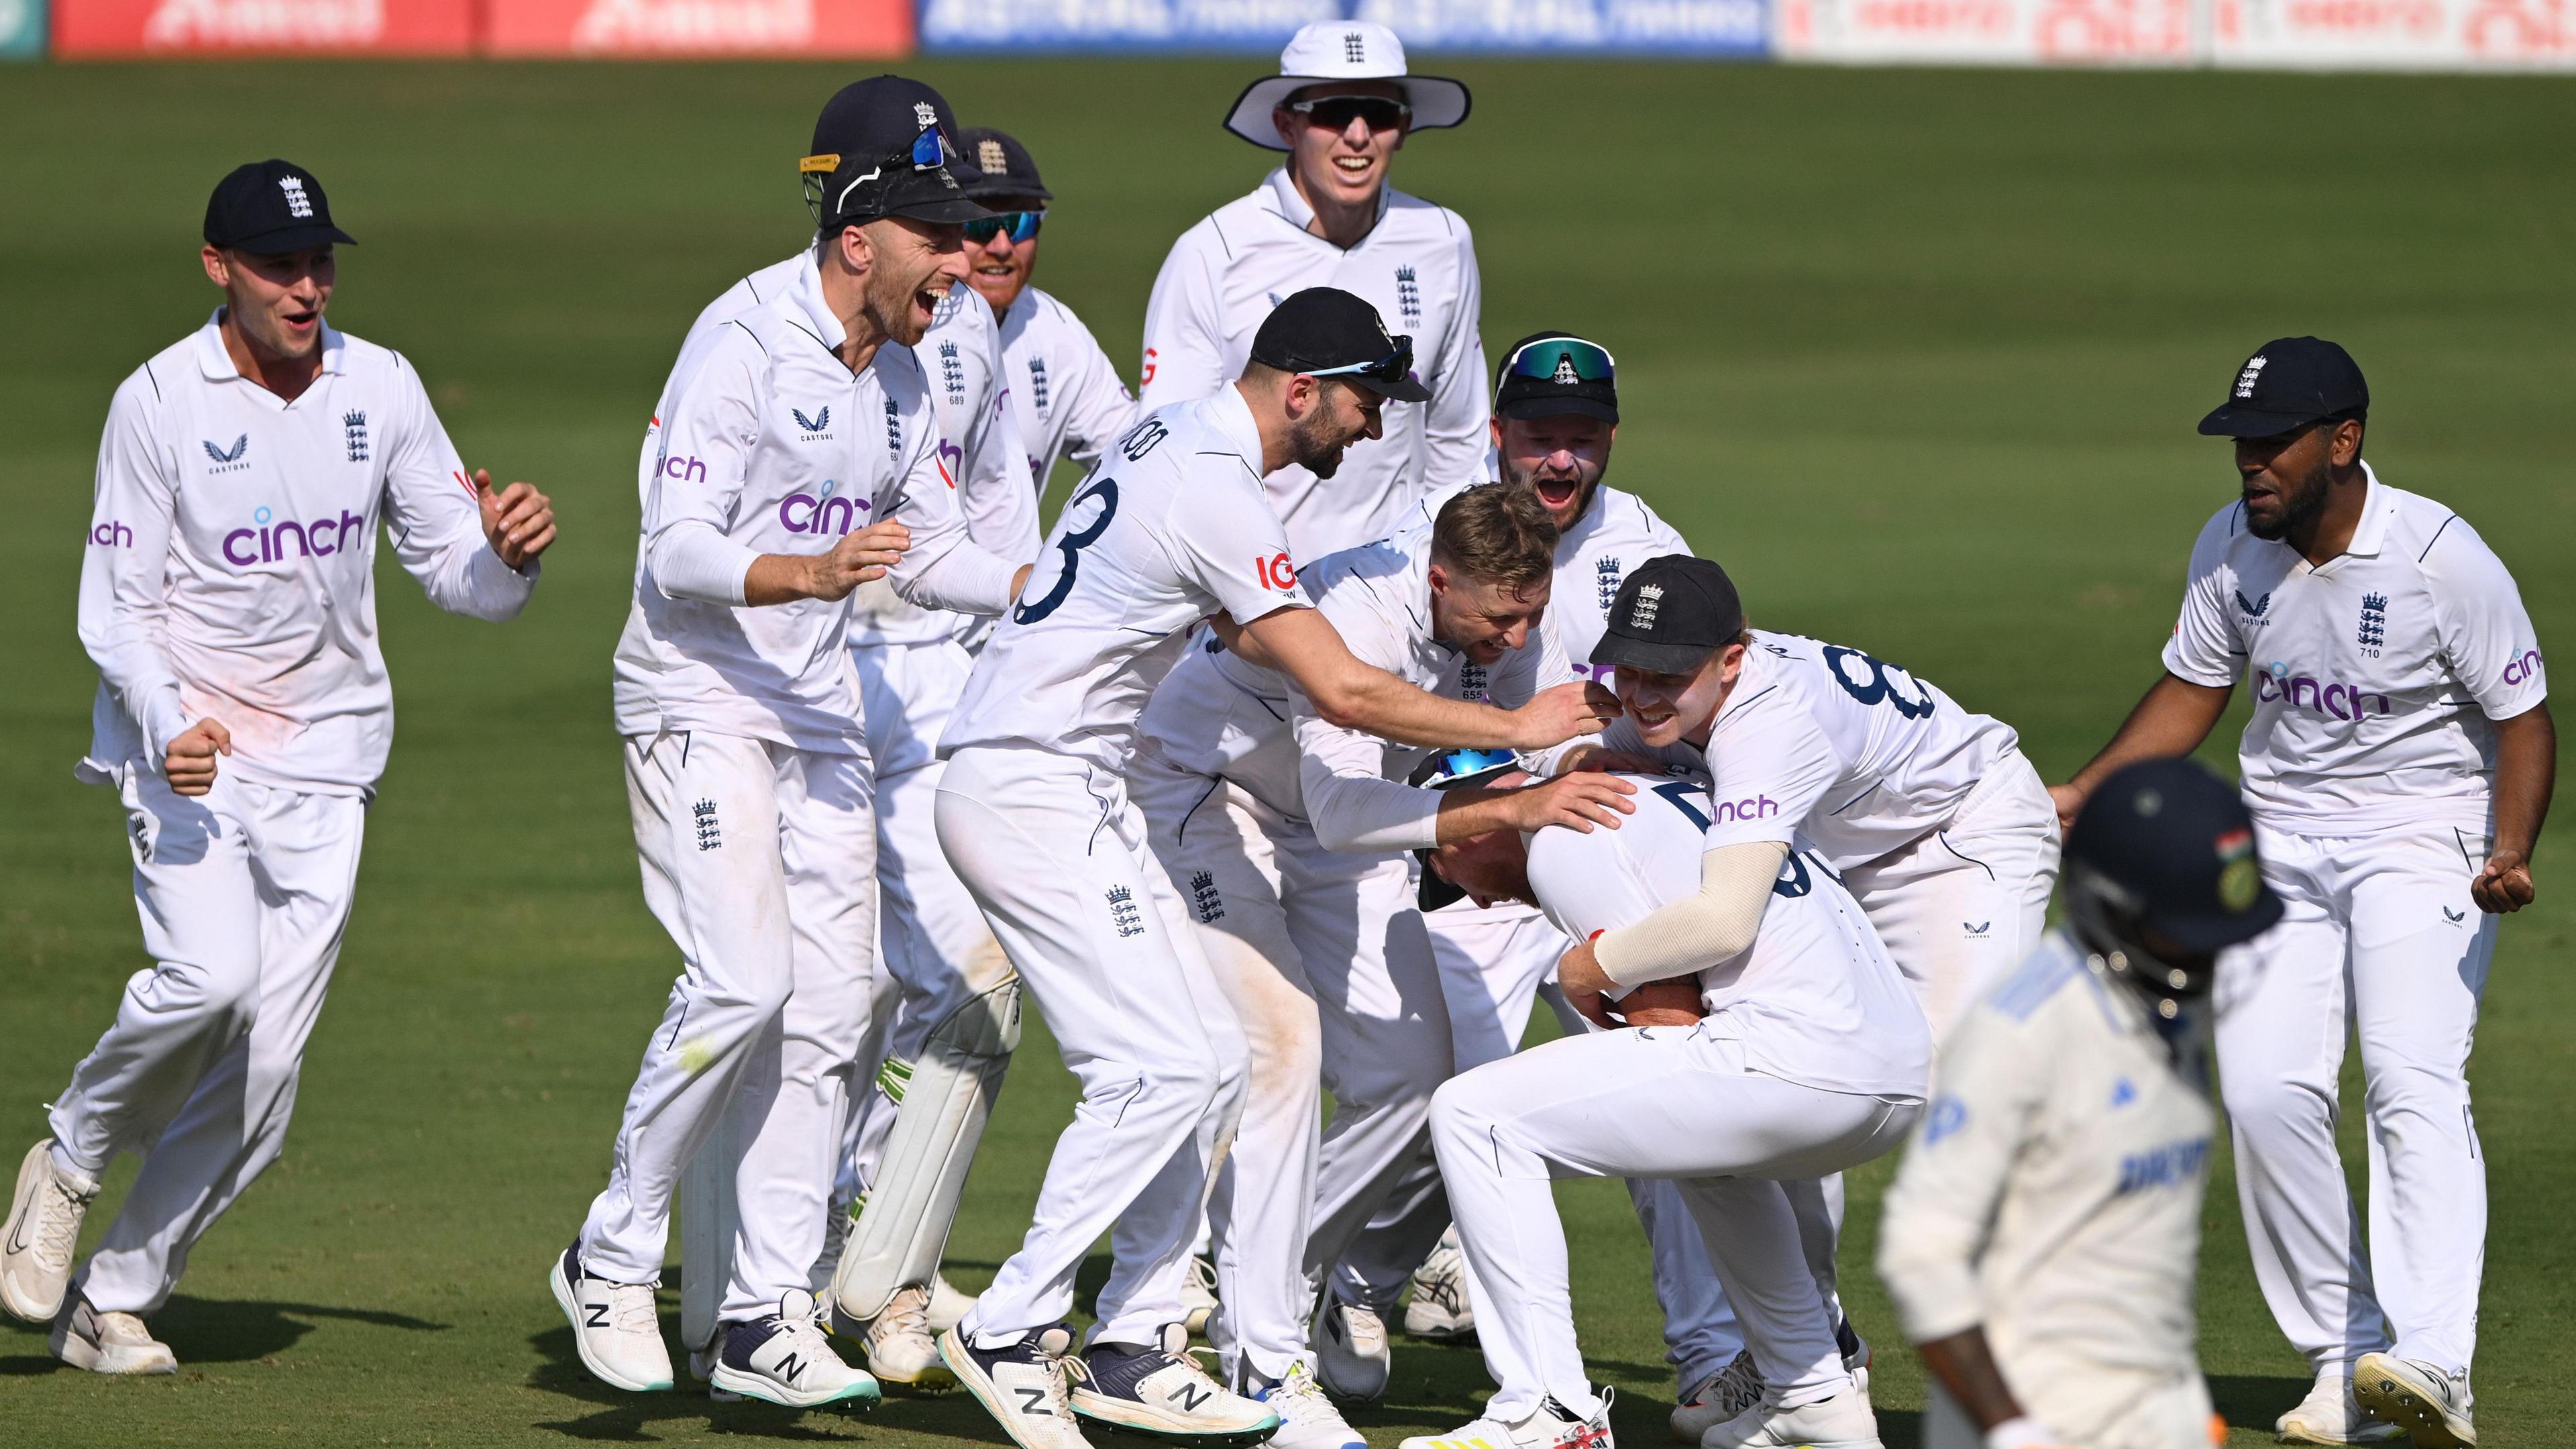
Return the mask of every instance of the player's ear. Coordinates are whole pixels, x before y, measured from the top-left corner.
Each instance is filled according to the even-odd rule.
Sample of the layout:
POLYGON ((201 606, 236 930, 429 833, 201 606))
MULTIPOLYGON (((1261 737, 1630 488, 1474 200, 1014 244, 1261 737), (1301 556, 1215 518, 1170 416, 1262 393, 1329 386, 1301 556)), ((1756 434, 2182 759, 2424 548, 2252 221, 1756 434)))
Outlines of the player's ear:
POLYGON ((2347 417, 2339 422, 2330 440, 2331 463, 2338 467, 2349 467, 2359 459, 2365 426, 2361 420, 2347 417))
POLYGON ((228 262, 221 250, 208 243, 201 250, 201 260, 206 276, 218 287, 229 289, 229 267, 228 262))

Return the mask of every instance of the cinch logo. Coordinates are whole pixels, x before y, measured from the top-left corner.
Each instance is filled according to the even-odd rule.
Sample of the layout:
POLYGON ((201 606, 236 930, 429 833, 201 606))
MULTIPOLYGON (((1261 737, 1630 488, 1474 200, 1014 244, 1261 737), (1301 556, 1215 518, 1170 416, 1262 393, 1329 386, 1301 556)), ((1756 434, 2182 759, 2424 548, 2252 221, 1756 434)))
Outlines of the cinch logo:
POLYGON ((273 512, 263 505, 252 514, 255 527, 237 529, 225 534, 220 546, 225 560, 238 567, 283 561, 287 556, 287 539, 292 538, 299 557, 329 556, 346 550, 348 533, 355 528, 363 533, 366 519, 344 510, 338 520, 318 519, 306 524, 291 520, 269 524, 273 512))
POLYGON ((696 456, 678 457, 665 456, 661 466, 662 476, 685 482, 704 482, 707 475, 705 464, 696 456))
POLYGON ((1265 587, 1285 592, 1296 587, 1296 574, 1288 554, 1281 552, 1267 559, 1256 559, 1255 570, 1257 580, 1265 587))
POLYGON ((870 500, 831 496, 834 484, 827 479, 820 497, 800 492, 782 499, 778 512, 781 524, 788 532, 798 534, 845 534, 864 524, 871 507, 870 500))
POLYGON ((2502 681, 2508 685, 2518 685, 2537 676, 2541 668, 2542 658, 2540 652, 2535 649, 2526 651, 2507 665, 2502 672, 2502 681))
POLYGON ((2289 706, 2324 712, 2340 720, 2358 720, 2368 709, 2369 701, 2376 701, 2376 713, 2385 716, 2391 713, 2390 697, 2385 692, 2367 691, 2360 686, 2340 681, 2325 681, 2302 674, 2291 675, 2287 663, 2276 661, 2266 670, 2256 672, 2257 701, 2285 700, 2289 706))
POLYGON ((109 547, 132 547, 134 539, 131 529, 118 521, 111 520, 95 526, 89 535, 89 542, 94 545, 109 547))
POLYGON ((1733 821, 1750 821, 1777 816, 1780 807, 1764 794, 1739 800, 1716 802, 1712 824, 1733 821))

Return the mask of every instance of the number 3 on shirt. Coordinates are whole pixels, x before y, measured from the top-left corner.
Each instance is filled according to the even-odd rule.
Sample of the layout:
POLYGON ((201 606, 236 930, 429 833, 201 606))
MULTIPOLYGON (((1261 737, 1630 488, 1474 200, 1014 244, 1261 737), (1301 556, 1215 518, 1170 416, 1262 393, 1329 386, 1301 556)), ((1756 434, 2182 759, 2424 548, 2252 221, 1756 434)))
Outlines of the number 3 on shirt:
POLYGON ((1097 500, 1101 508, 1097 516, 1084 528, 1067 533, 1055 543, 1063 558, 1058 574, 1045 595, 1033 603, 1016 604, 1013 610, 1014 622, 1025 625, 1043 620, 1063 604, 1077 580, 1080 552, 1099 540, 1116 515, 1119 494, 1114 480, 1103 477, 1078 491, 1066 506, 1066 516, 1070 517, 1087 502, 1097 500))

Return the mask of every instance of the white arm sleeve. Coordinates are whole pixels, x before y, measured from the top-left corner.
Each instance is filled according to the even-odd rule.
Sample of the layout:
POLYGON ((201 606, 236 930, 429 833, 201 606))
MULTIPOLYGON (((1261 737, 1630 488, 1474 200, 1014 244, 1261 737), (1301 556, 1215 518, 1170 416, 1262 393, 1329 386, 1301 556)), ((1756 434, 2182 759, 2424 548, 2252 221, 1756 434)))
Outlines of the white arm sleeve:
MULTIPOLYGON (((910 461, 896 497, 877 514, 901 522, 910 532, 910 545, 888 572, 888 581, 900 597, 919 607, 982 615, 997 615, 1009 606, 1011 583, 1020 563, 997 556, 973 541, 956 500, 956 491, 942 475, 936 434, 927 434, 910 461)), ((1019 487, 1015 476, 1006 481, 1019 487)))
POLYGON ((665 597, 739 607, 744 605, 746 576, 758 553, 729 536, 758 424, 753 402, 759 381, 750 362, 758 348, 746 333, 729 325, 716 336, 705 362, 669 402, 642 511, 647 573, 665 597))
POLYGON ((747 575, 759 552, 729 539, 710 524, 694 519, 682 521, 657 535, 648 554, 648 569, 655 586, 668 597, 740 608, 747 604, 747 575))
POLYGON ((1759 841, 1719 847, 1703 854, 1700 893, 1661 908, 1646 919, 1596 938, 1595 955, 1606 975, 1621 986, 1633 986, 1696 972, 1735 957, 1752 945, 1789 846, 1780 842, 1759 841))
POLYGON ((1385 854, 1436 846, 1440 794, 1383 778, 1386 743, 1376 736, 1331 725, 1316 716, 1302 694, 1296 694, 1292 723, 1300 750, 1300 780, 1306 813, 1319 842, 1330 850, 1385 854))
POLYGON ((1989 1315, 1977 1282, 1976 1262, 1985 1251, 2014 1162, 2031 1134, 2048 1087, 2050 1050, 2020 1022, 1980 1006, 1955 1028, 1941 1052, 1940 1089, 1922 1116, 1882 1213, 1877 1266, 1909 1339, 1918 1344, 1952 1336, 1984 1322, 1989 1315))
POLYGON ((157 385, 145 369, 130 377, 112 402, 99 454, 91 530, 82 566, 78 610, 78 634, 106 686, 141 731, 149 767, 158 770, 171 739, 189 724, 178 679, 162 646, 178 471, 154 437, 157 385))

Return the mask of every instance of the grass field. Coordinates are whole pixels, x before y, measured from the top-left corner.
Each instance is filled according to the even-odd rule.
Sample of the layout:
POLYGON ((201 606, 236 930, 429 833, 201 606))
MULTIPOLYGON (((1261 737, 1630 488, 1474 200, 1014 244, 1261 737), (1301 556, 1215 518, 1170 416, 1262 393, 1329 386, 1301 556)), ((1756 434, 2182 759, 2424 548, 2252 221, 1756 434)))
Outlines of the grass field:
MULTIPOLYGON (((0 72, 1 417, 13 452, 0 561, 10 680, 0 699, 0 1124, 11 1163, 142 958, 113 802, 73 783, 94 677, 71 632, 78 546, 100 420, 115 382, 212 306, 192 253, 206 189, 236 161, 282 153, 316 169, 353 234, 333 319, 414 358, 469 461, 551 489, 565 530, 530 614, 503 630, 437 615, 389 564, 382 610, 402 716, 334 999, 313 1046, 287 1156, 205 1243, 159 1328, 186 1366, 178 1379, 116 1383, 55 1368, 37 1331, 0 1329, 0 1444, 454 1444, 857 1438, 900 1447, 997 1437, 966 1400, 897 1401, 866 1422, 608 1393, 584 1376, 539 1277, 602 1180, 619 1103, 676 961, 640 901, 607 709, 608 654, 628 597, 638 431, 687 319, 732 278, 795 247, 803 221, 789 168, 841 67, 242 66, 37 67, 0 72)), ((2351 345, 2376 385, 2371 455, 2389 479, 2459 507, 2515 569, 2545 639, 2576 639, 2576 350, 2576 81, 1906 72, 1460 62, 1479 99, 1469 128, 1426 136, 1399 163, 1401 184, 1459 208, 1477 228, 1493 344, 1547 324, 1584 328, 1622 358, 1628 425, 1614 472, 1737 574, 1757 620, 1871 648, 2015 724, 2052 779, 2079 764, 2153 675, 2193 530, 2233 486, 2223 448, 2191 433, 2243 354, 2271 335, 2317 331, 2351 345)), ((1266 162, 1214 124, 1254 62, 922 64, 966 118, 1028 139, 1058 195, 1041 275, 1132 369, 1147 284, 1171 236, 1256 180, 1266 162)), ((2560 1214, 2576 1191, 2567 830, 2542 850, 2542 904, 2506 927, 2474 1073, 2494 1196, 2478 1389, 2487 1444, 2543 1447, 2576 1380, 2559 1349, 2576 1331, 2576 1255, 2560 1214)), ((1661 1442, 1669 1393, 1637 1229, 1615 1184, 1566 1186, 1586 1344, 1632 1446, 1661 1442)), ((2202 1300, 2204 1362, 2230 1420, 2265 1429, 2305 1381, 2253 1290, 2224 1156, 2210 1198, 2202 1300)), ((1030 1033, 953 1244, 955 1277, 978 1286, 1015 1241, 1070 1092, 1048 1042, 1030 1033)), ((1844 1287, 1878 1353, 1877 1396, 1890 1445, 1912 1445, 1920 1380, 1868 1270, 1883 1163, 1856 1175, 1844 1287)), ((1473 1353, 1403 1345, 1390 1401, 1354 1417, 1377 1445, 1467 1418, 1485 1383, 1473 1353)))

